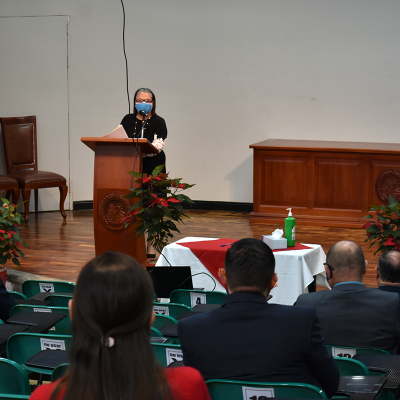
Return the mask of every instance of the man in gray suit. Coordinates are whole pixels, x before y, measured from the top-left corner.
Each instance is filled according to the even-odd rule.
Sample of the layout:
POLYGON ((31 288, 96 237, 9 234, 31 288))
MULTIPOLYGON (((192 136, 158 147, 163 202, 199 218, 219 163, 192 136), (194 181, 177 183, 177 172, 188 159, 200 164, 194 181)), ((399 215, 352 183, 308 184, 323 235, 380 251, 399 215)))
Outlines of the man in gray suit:
POLYGON ((390 292, 395 292, 400 294, 400 252, 397 250, 391 250, 382 254, 376 267, 377 281, 379 286, 378 289, 390 292))
POLYGON ((350 241, 342 241, 333 245, 328 252, 325 267, 328 282, 332 289, 318 292, 300 295, 295 305, 308 306, 313 306, 316 310, 325 341, 330 345, 352 347, 364 347, 384 349, 394 353, 400 353, 400 295, 366 287, 362 283, 362 277, 366 273, 368 263, 365 259, 363 252, 359 245, 350 241))

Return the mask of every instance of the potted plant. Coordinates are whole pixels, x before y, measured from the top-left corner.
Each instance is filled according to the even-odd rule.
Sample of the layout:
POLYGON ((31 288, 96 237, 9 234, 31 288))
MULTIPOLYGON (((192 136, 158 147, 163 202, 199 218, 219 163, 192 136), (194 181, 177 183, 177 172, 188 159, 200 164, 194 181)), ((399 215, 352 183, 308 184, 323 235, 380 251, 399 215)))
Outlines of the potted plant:
POLYGON ((10 204, 9 200, 2 198, 3 203, 0 207, 0 265, 3 266, 0 270, 0 274, 4 284, 7 277, 7 271, 4 267, 10 259, 15 265, 20 266, 19 257, 24 257, 22 249, 27 246, 21 239, 19 233, 19 226, 23 224, 24 220, 20 213, 17 212, 17 206, 13 204, 10 204))
POLYGON ((173 238, 173 231, 180 233, 175 222, 183 223, 183 218, 190 218, 183 212, 183 203, 193 204, 194 202, 187 196, 181 192, 194 186, 186 183, 181 183, 181 178, 173 179, 169 178, 168 173, 160 173, 164 166, 162 165, 155 168, 151 175, 143 174, 134 171, 128 172, 135 177, 134 182, 138 183, 138 187, 134 189, 130 189, 130 193, 126 197, 130 199, 136 199, 136 201, 130 208, 126 217, 122 220, 126 227, 134 222, 135 226, 134 233, 141 237, 147 232, 148 236, 147 240, 160 254, 168 242, 169 238, 173 238))
POLYGON ((388 197, 389 203, 388 205, 373 206, 367 211, 374 213, 376 215, 370 214, 366 216, 369 220, 362 228, 366 228, 366 237, 365 242, 372 241, 369 247, 370 248, 377 243, 378 248, 373 255, 376 255, 379 251, 383 253, 389 250, 393 250, 395 249, 400 250, 400 217, 399 202, 391 196, 388 197))

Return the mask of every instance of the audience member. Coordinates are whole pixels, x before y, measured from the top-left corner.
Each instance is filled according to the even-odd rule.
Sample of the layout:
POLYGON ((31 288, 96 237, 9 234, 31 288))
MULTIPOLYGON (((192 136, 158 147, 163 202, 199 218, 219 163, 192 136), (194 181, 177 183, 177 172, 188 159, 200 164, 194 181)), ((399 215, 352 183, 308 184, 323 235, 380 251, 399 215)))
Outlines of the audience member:
POLYGON ((378 289, 386 291, 400 293, 400 252, 397 250, 392 250, 386 252, 382 254, 379 260, 377 265, 376 270, 377 281, 379 286, 378 289))
POLYGON ((11 308, 15 306, 17 304, 16 303, 6 289, 1 279, 0 280, 0 319, 4 322, 5 322, 10 318, 10 314, 11 308))
POLYGON ((228 379, 267 382, 301 382, 321 387, 329 397, 335 394, 339 383, 339 373, 331 354, 328 352, 322 336, 315 311, 312 307, 293 307, 266 303, 266 298, 277 280, 274 255, 269 247, 259 239, 243 239, 234 243, 227 252, 225 260, 225 268, 219 271, 220 278, 227 288, 229 295, 221 307, 211 312, 195 315, 179 321, 178 332, 182 347, 184 364, 198 369, 205 379, 228 379))
POLYGON ((153 400, 167 399, 184 400, 210 400, 208 390, 199 372, 192 368, 184 367, 163 369, 156 360, 151 347, 149 331, 155 316, 153 310, 153 286, 150 276, 136 260, 121 253, 107 252, 88 263, 81 272, 76 287, 74 297, 70 304, 73 332, 73 337, 70 352, 70 365, 66 375, 54 383, 40 386, 31 394, 31 399, 38 400, 54 399, 73 400, 79 399, 92 400, 130 399, 153 400))
POLYGON ((315 306, 323 334, 327 344, 351 347, 363 347, 384 349, 396 354, 400 350, 400 296, 372 288, 368 288, 362 284, 362 277, 366 273, 368 263, 365 259, 363 252, 359 245, 350 241, 340 241, 332 246, 328 252, 325 266, 328 282, 333 289, 300 295, 295 306, 315 306))

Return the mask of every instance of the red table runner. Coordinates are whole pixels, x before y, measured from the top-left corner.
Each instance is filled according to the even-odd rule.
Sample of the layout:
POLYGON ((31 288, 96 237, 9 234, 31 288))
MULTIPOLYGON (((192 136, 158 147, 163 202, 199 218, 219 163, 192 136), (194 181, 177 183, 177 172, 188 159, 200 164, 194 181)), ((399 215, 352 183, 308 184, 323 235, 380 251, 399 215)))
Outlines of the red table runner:
MULTIPOLYGON (((211 240, 191 242, 177 243, 182 246, 189 248, 193 253, 218 281, 222 284, 218 276, 218 269, 224 267, 224 262, 226 253, 231 244, 237 241, 232 239, 218 239, 216 240, 211 240)), ((311 247, 296 243, 296 246, 285 249, 273 250, 273 252, 294 250, 313 249, 311 247)))

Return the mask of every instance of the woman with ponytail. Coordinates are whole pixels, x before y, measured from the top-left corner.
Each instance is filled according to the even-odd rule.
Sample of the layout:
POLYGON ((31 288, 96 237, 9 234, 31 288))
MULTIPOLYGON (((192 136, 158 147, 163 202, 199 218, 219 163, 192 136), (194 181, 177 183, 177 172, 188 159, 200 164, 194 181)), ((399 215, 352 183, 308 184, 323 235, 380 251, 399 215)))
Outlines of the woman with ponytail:
POLYGON ((51 384, 45 384, 37 388, 29 398, 33 400, 188 400, 210 400, 206 385, 198 371, 189 367, 164 368, 157 362, 151 347, 149 330, 154 319, 153 304, 153 286, 150 276, 136 260, 121 253, 107 252, 89 262, 80 273, 75 290, 74 297, 70 302, 70 313, 72 321, 73 337, 70 352, 70 363, 66 376, 51 384))

